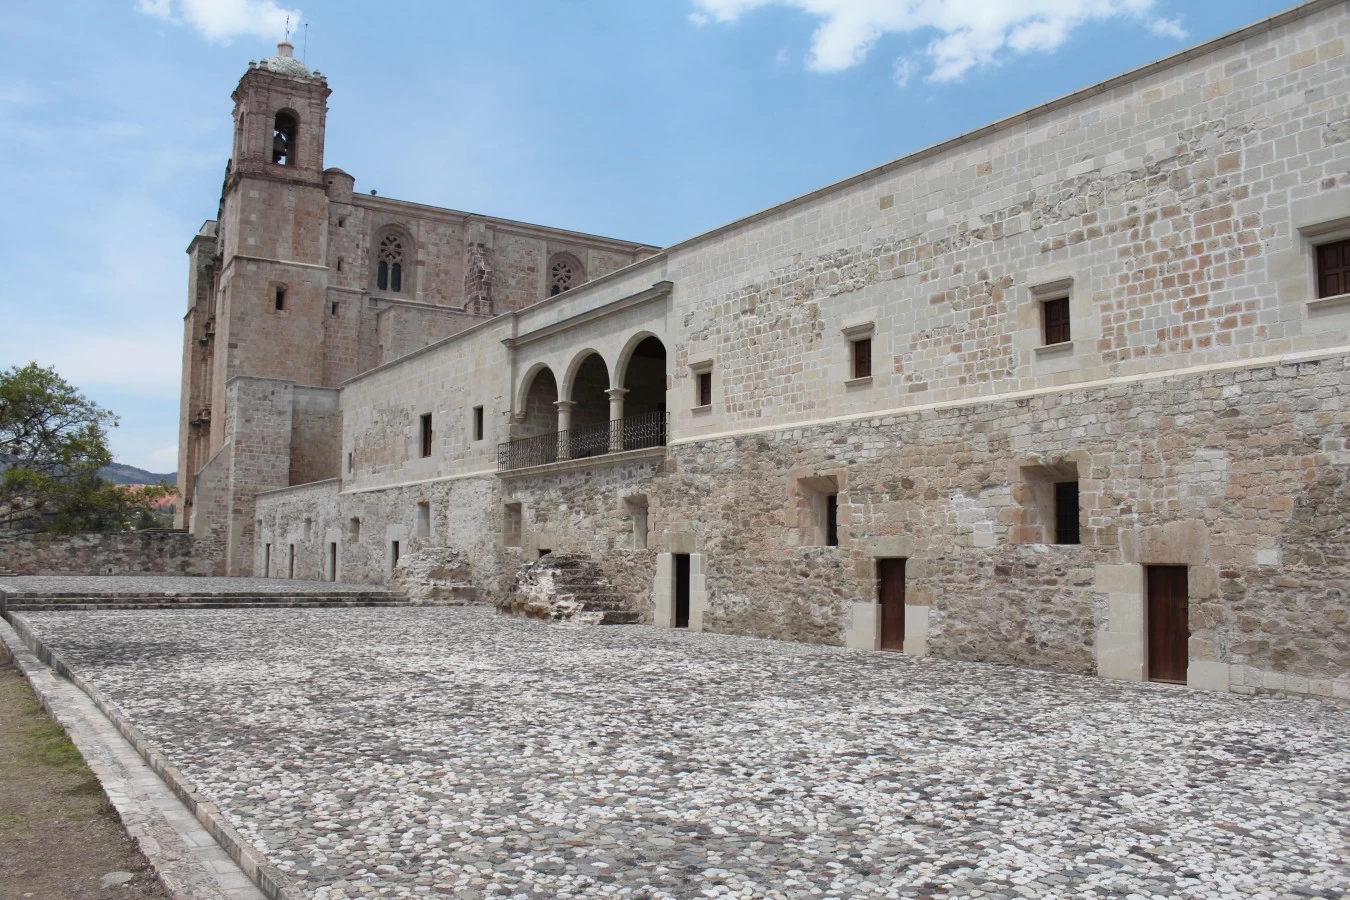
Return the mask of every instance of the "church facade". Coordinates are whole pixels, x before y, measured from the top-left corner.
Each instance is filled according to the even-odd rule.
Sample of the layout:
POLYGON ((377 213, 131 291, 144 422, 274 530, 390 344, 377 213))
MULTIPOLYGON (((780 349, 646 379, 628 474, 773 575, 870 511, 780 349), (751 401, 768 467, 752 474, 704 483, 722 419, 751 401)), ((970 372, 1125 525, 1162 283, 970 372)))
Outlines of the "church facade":
POLYGON ((283 53, 248 69, 236 92, 236 141, 218 215, 194 240, 185 341, 181 465, 186 525, 202 540, 223 543, 230 574, 382 582, 402 558, 436 546, 462 550, 486 596, 501 595, 520 566, 549 550, 588 555, 653 624, 831 643, 1228 690, 1350 698, 1350 71, 1350 7, 1317 0, 1248 28, 664 249, 362 195, 343 171, 322 168, 326 81, 283 53))

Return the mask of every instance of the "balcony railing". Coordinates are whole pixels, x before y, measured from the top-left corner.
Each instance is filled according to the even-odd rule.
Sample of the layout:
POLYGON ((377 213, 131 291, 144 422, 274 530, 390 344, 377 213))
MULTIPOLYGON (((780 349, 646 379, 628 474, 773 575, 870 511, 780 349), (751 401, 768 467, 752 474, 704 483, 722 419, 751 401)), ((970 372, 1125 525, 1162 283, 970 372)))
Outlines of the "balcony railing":
POLYGON ((565 431, 533 436, 499 444, 499 471, 507 471, 552 463, 560 460, 590 458, 619 452, 663 446, 667 443, 668 414, 663 411, 643 414, 613 421, 579 426, 565 431))

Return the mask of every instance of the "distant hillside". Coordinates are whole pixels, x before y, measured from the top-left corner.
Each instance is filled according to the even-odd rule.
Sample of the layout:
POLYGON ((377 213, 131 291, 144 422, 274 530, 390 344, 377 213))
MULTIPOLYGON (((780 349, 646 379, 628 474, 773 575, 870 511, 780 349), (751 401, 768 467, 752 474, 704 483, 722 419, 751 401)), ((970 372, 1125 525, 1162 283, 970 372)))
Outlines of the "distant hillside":
POLYGON ((117 484, 157 484, 164 481, 172 485, 176 483, 176 472, 159 474, 150 472, 133 466, 118 463, 114 463, 103 468, 100 473, 105 478, 117 484))

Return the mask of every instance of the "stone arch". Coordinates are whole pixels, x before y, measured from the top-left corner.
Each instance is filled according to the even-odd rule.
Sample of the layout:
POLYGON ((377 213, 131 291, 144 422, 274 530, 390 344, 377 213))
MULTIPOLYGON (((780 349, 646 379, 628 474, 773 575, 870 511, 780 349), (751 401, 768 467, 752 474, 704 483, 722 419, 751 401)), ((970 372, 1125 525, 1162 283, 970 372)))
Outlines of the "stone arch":
POLYGON ((408 230, 398 225, 384 225, 374 233, 371 243, 370 281, 372 289, 387 293, 406 295, 415 295, 414 276, 415 272, 416 246, 414 239, 408 230))
POLYGON ((518 407, 520 420, 516 429, 517 439, 558 432, 558 409, 556 403, 559 396, 557 381, 552 371, 547 365, 540 363, 530 369, 521 383, 521 393, 518 407))
POLYGON ((274 164, 293 166, 297 164, 297 158, 301 120, 299 114, 291 107, 283 107, 275 112, 273 119, 273 131, 270 158, 274 164))
POLYGON ((615 385, 625 390, 623 411, 625 419, 666 412, 667 372, 667 351, 661 339, 650 332, 641 332, 630 339, 620 357, 620 364, 615 373, 615 385))

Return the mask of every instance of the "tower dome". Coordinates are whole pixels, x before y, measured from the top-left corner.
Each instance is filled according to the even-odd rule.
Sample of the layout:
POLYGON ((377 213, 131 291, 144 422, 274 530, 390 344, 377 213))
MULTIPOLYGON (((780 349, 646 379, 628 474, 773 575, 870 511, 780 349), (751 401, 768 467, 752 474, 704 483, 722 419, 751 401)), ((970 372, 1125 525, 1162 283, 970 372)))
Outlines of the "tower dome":
POLYGON ((304 63, 293 57, 293 45, 288 40, 284 40, 277 45, 278 54, 264 59, 258 64, 259 67, 275 73, 299 77, 311 77, 311 73, 304 63))

